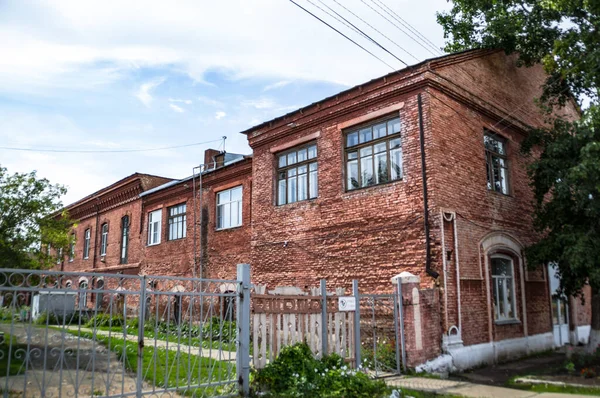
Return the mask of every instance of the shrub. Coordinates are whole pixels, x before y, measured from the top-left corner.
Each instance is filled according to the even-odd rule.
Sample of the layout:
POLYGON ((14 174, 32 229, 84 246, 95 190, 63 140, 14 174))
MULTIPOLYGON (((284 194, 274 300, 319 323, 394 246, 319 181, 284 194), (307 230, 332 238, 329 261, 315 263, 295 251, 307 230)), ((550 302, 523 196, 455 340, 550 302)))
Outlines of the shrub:
POLYGON ((78 311, 70 314, 59 314, 52 312, 44 312, 39 315, 39 317, 35 320, 35 324, 40 325, 68 325, 79 324, 81 317, 81 324, 85 323, 87 319, 84 314, 80 315, 78 311))
POLYGON ((123 317, 119 316, 112 316, 109 314, 98 314, 89 319, 89 321, 84 325, 89 328, 100 327, 121 327, 124 325, 124 321, 123 317))
POLYGON ((361 355, 363 359, 363 366, 373 369, 395 370, 397 368, 396 353, 396 345, 394 341, 388 341, 381 339, 380 342, 378 338, 375 351, 373 349, 372 345, 368 343, 368 348, 362 346, 361 355))
POLYGON ((377 398, 386 396, 387 388, 384 382, 373 380, 366 374, 360 371, 349 369, 340 356, 336 355, 327 356, 320 360, 315 359, 310 349, 306 343, 300 343, 282 349, 277 359, 256 373, 252 385, 254 393, 275 397, 336 397, 377 398))

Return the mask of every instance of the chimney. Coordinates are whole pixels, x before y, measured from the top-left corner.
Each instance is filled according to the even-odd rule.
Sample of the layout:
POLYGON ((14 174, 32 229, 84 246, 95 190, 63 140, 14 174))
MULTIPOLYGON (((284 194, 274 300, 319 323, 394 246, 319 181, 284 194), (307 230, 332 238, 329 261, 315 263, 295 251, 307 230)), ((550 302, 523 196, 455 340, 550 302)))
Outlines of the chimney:
POLYGON ((206 166, 205 170, 207 170, 215 168, 215 161, 216 161, 215 157, 220 154, 220 151, 213 149, 206 149, 204 153, 204 163, 206 166))

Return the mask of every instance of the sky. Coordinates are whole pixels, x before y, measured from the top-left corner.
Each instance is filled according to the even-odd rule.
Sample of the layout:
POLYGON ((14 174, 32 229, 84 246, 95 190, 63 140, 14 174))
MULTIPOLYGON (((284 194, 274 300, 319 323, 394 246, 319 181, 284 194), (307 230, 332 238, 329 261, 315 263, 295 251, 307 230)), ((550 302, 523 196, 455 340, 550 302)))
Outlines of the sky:
POLYGON ((247 154, 251 152, 241 131, 397 69, 405 65, 334 18, 338 12, 409 65, 439 55, 393 17, 392 10, 440 49, 444 43, 443 32, 436 22, 435 13, 450 8, 446 0, 295 0, 301 5, 332 25, 381 59, 376 59, 287 0, 101 1, 60 0, 56 1, 0 0, 0 147, 25 148, 30 151, 0 149, 0 164, 11 172, 37 171, 38 175, 68 187, 63 203, 71 203, 135 172, 178 178, 191 175, 192 169, 203 161, 203 151, 208 148, 222 149, 225 135, 225 151, 247 154), (40 149, 94 151, 83 153, 40 152, 40 149), (153 151, 109 153, 100 151, 130 149, 153 151), (160 150, 154 149, 195 143, 207 144, 160 150))

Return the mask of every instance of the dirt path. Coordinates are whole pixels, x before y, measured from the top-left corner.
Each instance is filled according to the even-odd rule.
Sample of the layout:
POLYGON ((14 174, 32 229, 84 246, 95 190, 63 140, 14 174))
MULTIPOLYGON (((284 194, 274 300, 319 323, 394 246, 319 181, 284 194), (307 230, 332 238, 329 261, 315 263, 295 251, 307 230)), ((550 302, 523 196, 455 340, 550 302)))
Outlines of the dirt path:
MULTIPOLYGON (((20 374, 7 377, 0 377, 0 390, 9 391, 11 397, 29 397, 33 398, 71 396, 89 397, 97 395, 120 395, 136 392, 136 377, 127 370, 115 353, 108 350, 103 346, 91 340, 77 337, 59 330, 19 324, 0 324, 0 331, 10 335, 14 338, 11 358, 16 358, 24 361, 20 367, 20 374)), ((151 386, 144 382, 142 388, 152 390, 151 386)))

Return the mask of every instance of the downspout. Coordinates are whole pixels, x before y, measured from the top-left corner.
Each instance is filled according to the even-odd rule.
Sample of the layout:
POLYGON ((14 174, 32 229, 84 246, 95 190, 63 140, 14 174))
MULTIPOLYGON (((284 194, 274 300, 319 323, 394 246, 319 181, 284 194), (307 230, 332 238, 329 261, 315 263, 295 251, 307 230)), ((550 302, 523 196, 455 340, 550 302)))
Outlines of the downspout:
POLYGON ((435 279, 439 278, 439 273, 431 269, 431 247, 429 229, 428 199, 427 181, 426 174, 425 152, 424 137, 423 116, 422 105, 422 100, 420 92, 418 95, 418 108, 419 126, 420 140, 421 162, 422 170, 423 192, 424 214, 424 226, 426 249, 426 273, 430 276, 435 279))
POLYGON ((95 231, 94 248, 93 265, 93 269, 97 268, 96 267, 97 251, 98 226, 99 220, 99 206, 98 201, 97 199, 96 206, 96 222, 95 231))

